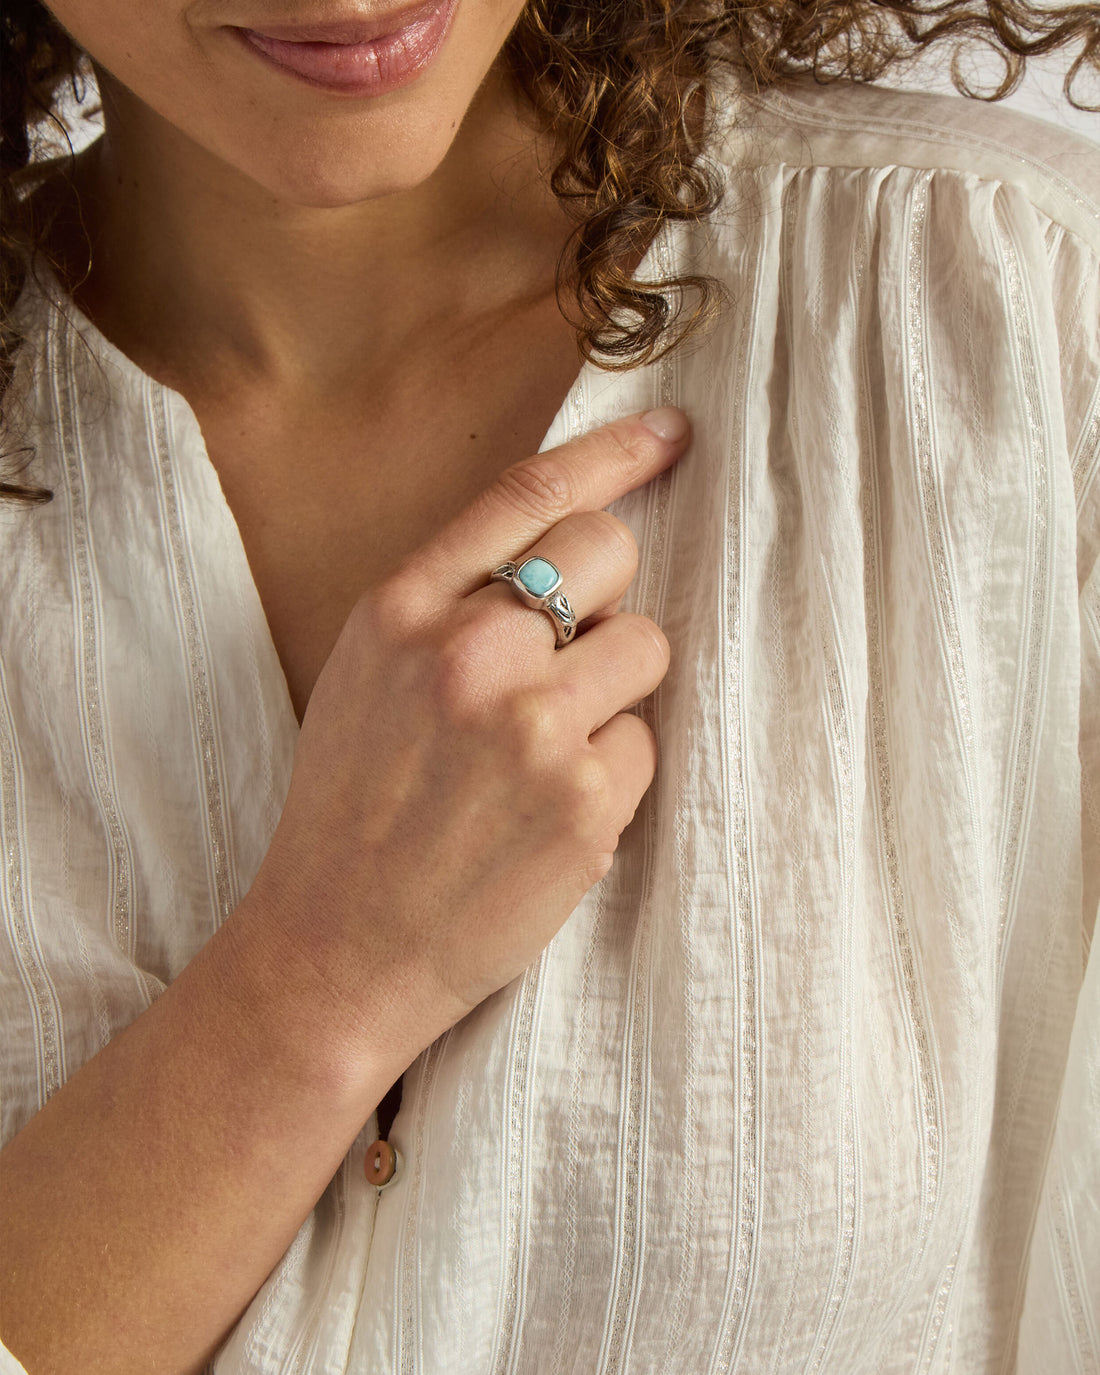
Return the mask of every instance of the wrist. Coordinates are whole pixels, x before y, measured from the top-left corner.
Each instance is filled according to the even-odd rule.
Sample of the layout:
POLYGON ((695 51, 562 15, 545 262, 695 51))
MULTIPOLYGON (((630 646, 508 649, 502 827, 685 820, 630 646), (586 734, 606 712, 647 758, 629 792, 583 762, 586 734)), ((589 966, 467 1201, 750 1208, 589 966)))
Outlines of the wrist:
MULTIPOLYGON (((290 1066, 316 1086, 320 1080, 337 1098, 361 1099, 368 1114, 378 1097, 451 1022, 442 1018, 439 1007, 427 1012, 428 997, 414 969, 406 968, 386 950, 375 949, 359 934, 353 941, 327 924, 305 918, 294 894, 259 878, 215 938, 224 994, 240 1007, 242 1025, 255 1024, 266 1052, 273 1036, 290 1066)), ((371 920, 364 912, 362 927, 371 920)))

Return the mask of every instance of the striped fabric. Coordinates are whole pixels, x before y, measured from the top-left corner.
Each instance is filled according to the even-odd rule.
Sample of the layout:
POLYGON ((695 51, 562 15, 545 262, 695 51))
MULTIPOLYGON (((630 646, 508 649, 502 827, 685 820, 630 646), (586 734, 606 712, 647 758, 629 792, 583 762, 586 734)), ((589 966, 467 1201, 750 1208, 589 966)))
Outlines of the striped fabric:
MULTIPOLYGON (((723 280, 730 303, 712 332, 667 361, 617 377, 584 367, 545 444, 658 402, 684 405, 697 428, 687 459, 613 508, 637 535, 642 559, 627 605, 657 619, 672 642, 672 670, 643 710, 659 736, 660 769, 611 869, 535 965, 430 1048, 411 1070, 393 1134, 406 1163, 384 1195, 367 1187, 361 1164, 373 1121, 214 1363, 216 1372, 526 1375, 1096 1372, 1100 1367, 1100 956, 1088 957, 1100 881, 1100 166, 1096 146, 1027 117, 957 99, 797 80, 780 93, 730 95, 725 205, 706 226, 662 232, 638 275, 686 264, 723 280)), ((58 492, 47 508, 0 512, 0 796, 3 1139, 178 973, 251 884, 285 797, 298 728, 238 533, 187 402, 145 376, 72 309, 26 296, 35 336, 23 355, 39 452, 32 475, 58 492)))

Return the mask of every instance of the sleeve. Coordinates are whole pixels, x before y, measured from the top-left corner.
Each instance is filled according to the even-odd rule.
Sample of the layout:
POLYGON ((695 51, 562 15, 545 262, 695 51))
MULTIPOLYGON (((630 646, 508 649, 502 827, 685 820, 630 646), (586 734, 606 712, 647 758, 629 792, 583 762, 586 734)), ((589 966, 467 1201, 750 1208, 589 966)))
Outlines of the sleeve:
POLYGON ((1081 779, 1082 980, 1070 1042, 1060 1100, 1033 1234, 1018 1345, 1018 1375, 1040 1375, 1051 1370, 1080 1371, 1100 1369, 1100 951, 1093 940, 1100 897, 1100 256, 1075 236, 1053 225, 1049 234, 1068 448, 1073 468, 1077 510, 1081 656, 1079 736, 1081 779))

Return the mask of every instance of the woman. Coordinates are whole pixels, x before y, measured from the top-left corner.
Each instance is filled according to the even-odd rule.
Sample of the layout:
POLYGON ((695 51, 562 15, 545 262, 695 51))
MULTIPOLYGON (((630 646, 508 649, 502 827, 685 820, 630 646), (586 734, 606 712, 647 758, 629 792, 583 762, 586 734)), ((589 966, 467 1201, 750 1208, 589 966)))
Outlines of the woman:
MULTIPOLYGON (((1097 962, 1083 959, 1097 904, 1100 380, 1100 189, 1087 142, 980 105, 791 75, 849 43, 851 76, 873 77, 901 47, 858 10, 463 0, 409 7, 66 0, 4 7, 5 67, 25 80, 5 106, 7 454, 0 661, 4 946, 3 1336, 11 1370, 424 1371, 1035 1370, 1096 1360, 1097 962), (76 52, 96 64, 106 137, 36 181, 26 130, 76 52), (404 1071, 400 1111, 374 1111, 404 1071)), ((1095 10, 1067 9, 1052 39, 1003 25, 1013 50, 1099 36, 1095 10)))

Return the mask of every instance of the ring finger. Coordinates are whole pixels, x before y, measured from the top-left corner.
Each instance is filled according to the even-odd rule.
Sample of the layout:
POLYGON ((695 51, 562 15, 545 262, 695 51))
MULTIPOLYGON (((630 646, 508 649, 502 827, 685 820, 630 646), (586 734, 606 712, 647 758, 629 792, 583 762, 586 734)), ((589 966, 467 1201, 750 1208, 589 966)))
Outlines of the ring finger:
MULTIPOLYGON (((607 511, 578 512, 562 519, 532 546, 513 557, 518 570, 534 558, 549 564, 561 574, 561 587, 579 623, 604 617, 617 607, 636 572, 638 561, 637 545, 630 528, 607 511)), ((557 636, 551 614, 541 611, 537 618, 530 617, 530 610, 506 584, 494 582, 472 594, 485 598, 492 596, 515 608, 517 632, 535 634, 533 622, 542 622, 542 635, 557 636)), ((531 574, 549 574, 548 570, 534 566, 523 581, 539 586, 531 574)))

